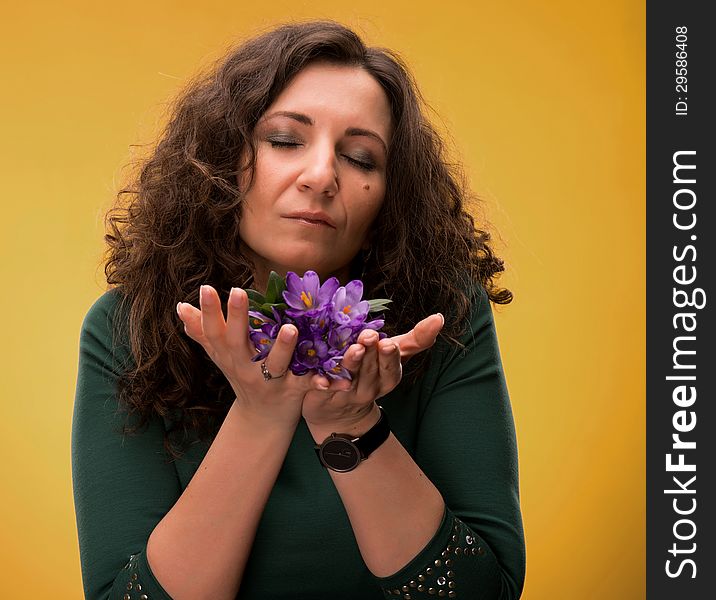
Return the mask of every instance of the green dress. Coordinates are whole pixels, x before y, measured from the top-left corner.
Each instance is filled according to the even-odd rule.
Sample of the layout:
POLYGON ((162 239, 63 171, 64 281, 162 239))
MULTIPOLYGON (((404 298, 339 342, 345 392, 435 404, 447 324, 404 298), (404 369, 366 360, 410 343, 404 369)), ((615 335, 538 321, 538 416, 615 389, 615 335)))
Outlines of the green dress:
MULTIPOLYGON (((393 433, 444 497, 446 506, 442 522, 431 541, 407 565, 389 577, 375 577, 363 563, 346 511, 329 475, 316 458, 313 438, 303 420, 299 423, 259 524, 237 598, 244 600, 270 599, 317 600, 338 598, 345 600, 457 598, 470 599, 518 599, 522 592, 525 568, 525 546, 519 499, 517 446, 512 412, 502 367, 490 303, 482 289, 461 349, 437 343, 425 375, 412 387, 402 383, 379 401, 387 414, 393 433)), ((111 289, 99 298, 88 311, 81 327, 78 376, 72 427, 72 476, 84 591, 87 599, 170 599, 148 566, 145 550, 150 533, 182 494, 208 449, 208 444, 194 444, 178 462, 167 462, 162 440, 169 423, 157 416, 139 436, 122 436, 118 431, 126 415, 117 412, 116 382, 119 371, 121 344, 113 348, 111 324, 118 304, 119 292, 111 289)))

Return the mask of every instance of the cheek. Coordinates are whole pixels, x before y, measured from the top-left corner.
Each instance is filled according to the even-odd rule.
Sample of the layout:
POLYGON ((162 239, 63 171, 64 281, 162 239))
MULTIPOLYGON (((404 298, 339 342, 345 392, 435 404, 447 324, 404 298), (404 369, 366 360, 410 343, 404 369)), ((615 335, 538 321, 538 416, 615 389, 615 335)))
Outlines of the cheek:
POLYGON ((261 230, 264 211, 262 209, 260 199, 260 195, 257 194, 257 189, 253 186, 250 191, 245 195, 241 207, 241 217, 239 225, 239 234, 243 240, 247 240, 255 237, 257 232, 261 230))
POLYGON ((367 198, 363 198, 363 201, 356 208, 352 222, 354 234, 360 234, 363 236, 370 230, 373 223, 381 209, 384 201, 383 194, 374 194, 373 186, 371 183, 370 190, 365 194, 373 197, 367 198))

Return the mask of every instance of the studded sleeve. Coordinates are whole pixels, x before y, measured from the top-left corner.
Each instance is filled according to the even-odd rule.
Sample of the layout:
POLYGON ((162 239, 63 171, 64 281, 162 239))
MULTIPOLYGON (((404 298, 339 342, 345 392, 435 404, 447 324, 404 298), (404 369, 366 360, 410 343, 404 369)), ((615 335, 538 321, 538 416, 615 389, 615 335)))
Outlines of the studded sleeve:
POLYGON ((468 332, 461 340, 466 346, 462 349, 437 348, 440 365, 419 423, 415 460, 443 495, 446 506, 441 525, 431 541, 408 565, 390 577, 376 578, 386 598, 416 599, 438 597, 478 600, 517 600, 522 592, 525 570, 525 548, 519 497, 517 444, 512 412, 500 357, 492 310, 485 291, 481 288, 474 304, 468 332))
POLYGON ((116 305, 117 291, 105 293, 91 308, 84 319, 80 333, 78 374, 72 428, 72 477, 83 583, 86 599, 94 600, 172 600, 152 574, 145 553, 147 540, 154 527, 171 508, 180 495, 180 485, 173 464, 165 462, 162 453, 164 428, 162 423, 154 420, 142 434, 137 436, 122 436, 120 428, 126 417, 118 413, 115 389, 123 349, 113 343, 111 325, 116 305))

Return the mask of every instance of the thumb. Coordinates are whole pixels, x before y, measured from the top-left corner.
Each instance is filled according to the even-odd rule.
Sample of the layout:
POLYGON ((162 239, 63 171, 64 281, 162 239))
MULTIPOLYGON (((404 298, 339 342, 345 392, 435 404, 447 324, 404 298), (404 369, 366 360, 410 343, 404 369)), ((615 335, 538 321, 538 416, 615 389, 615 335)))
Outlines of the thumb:
POLYGON ((412 332, 415 344, 419 348, 418 352, 431 347, 435 342, 438 335, 444 324, 444 318, 441 313, 436 313, 417 323, 412 332))
POLYGON ((444 324, 444 317, 439 312, 418 322, 410 332, 391 338, 392 341, 398 345, 403 362, 415 355, 432 346, 435 342, 438 335, 444 324))

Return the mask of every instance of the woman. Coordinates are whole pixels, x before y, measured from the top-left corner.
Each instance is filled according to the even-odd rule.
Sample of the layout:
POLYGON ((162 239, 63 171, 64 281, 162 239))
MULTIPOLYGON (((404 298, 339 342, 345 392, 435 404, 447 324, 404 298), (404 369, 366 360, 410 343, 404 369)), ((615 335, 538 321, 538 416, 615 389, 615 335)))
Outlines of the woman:
POLYGON ((355 598, 404 597, 519 598, 524 580, 524 544, 519 502, 515 433, 489 302, 509 303, 510 291, 497 289, 492 280, 504 267, 462 206, 468 196, 463 181, 445 165, 440 139, 422 115, 418 93, 403 63, 388 51, 366 47, 352 31, 331 20, 281 26, 241 45, 181 95, 157 147, 141 167, 134 185, 119 192, 132 200, 110 212, 106 272, 111 289, 92 306, 83 323, 73 430, 73 478, 85 594, 89 598, 355 598), (306 287, 335 276, 342 286, 359 277, 365 284, 364 298, 392 298, 382 341, 373 330, 364 330, 342 359, 353 381, 294 375, 287 369, 296 344, 296 327, 285 324, 264 363, 251 362, 245 287, 264 292, 270 272, 296 272, 306 287), (333 432, 354 440, 361 453, 348 458, 333 432))

